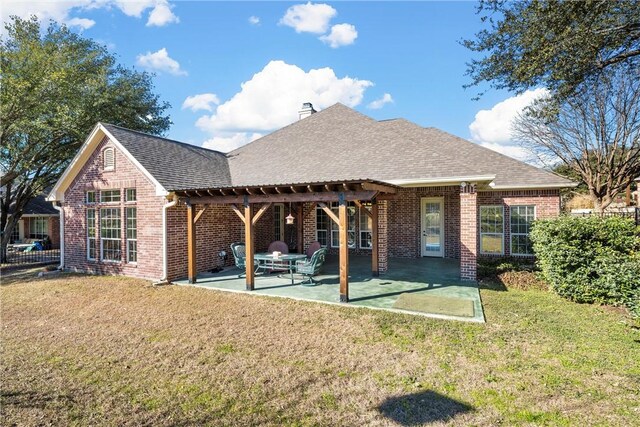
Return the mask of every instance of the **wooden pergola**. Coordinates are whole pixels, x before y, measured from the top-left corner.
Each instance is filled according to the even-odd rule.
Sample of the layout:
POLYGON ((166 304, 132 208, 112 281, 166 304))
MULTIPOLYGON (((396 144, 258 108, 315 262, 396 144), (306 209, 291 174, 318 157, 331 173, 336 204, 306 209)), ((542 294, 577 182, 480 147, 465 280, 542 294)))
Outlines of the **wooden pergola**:
POLYGON ((397 192, 397 187, 386 183, 370 180, 340 181, 304 183, 278 185, 221 187, 217 188, 178 190, 173 192, 187 205, 188 283, 195 283, 197 279, 196 258, 196 223, 208 205, 229 205, 242 221, 245 229, 246 271, 246 290, 254 290, 255 284, 254 266, 255 243, 255 227, 258 221, 273 203, 293 203, 297 205, 298 248, 302 249, 303 227, 303 211, 302 204, 309 203, 324 210, 330 219, 338 225, 339 234, 340 302, 349 301, 348 273, 349 269, 347 207, 349 201, 361 207, 362 202, 371 202, 371 211, 365 210, 372 220, 372 275, 378 276, 378 201, 391 198, 397 192), (326 203, 338 202, 338 216, 333 212, 326 203), (195 211, 198 205, 205 206, 201 211, 195 211))

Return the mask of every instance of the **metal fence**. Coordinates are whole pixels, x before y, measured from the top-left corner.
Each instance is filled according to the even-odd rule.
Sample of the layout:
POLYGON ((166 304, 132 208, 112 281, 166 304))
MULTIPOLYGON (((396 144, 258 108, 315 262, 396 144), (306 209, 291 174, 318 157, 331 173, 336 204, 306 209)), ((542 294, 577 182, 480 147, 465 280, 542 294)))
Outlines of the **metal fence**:
POLYGON ((571 212, 571 216, 595 216, 597 215, 605 217, 621 217, 630 218, 634 220, 636 225, 640 225, 640 207, 634 207, 636 208, 617 211, 606 211, 601 214, 598 214, 592 211, 590 212, 571 212))
POLYGON ((13 250, 8 249, 6 253, 2 253, 0 265, 4 266, 13 265, 36 264, 46 264, 55 263, 60 261, 60 249, 38 250, 25 251, 13 250))

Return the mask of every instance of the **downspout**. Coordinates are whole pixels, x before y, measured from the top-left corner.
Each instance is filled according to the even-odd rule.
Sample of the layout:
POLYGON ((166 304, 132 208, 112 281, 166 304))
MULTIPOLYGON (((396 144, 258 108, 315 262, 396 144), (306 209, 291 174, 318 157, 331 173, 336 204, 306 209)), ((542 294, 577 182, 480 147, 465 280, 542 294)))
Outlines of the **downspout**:
POLYGON ((59 223, 59 231, 60 237, 59 235, 60 249, 60 264, 58 267, 59 270, 64 270, 65 251, 64 230, 64 211, 62 206, 58 205, 58 202, 54 202, 53 207, 58 211, 60 216, 59 223))
POLYGON ((169 202, 163 205, 162 216, 162 222, 163 244, 163 275, 160 282, 166 282, 168 274, 168 245, 167 238, 168 240, 167 229, 167 209, 175 206, 178 202, 178 198, 174 193, 172 198, 173 199, 169 202))

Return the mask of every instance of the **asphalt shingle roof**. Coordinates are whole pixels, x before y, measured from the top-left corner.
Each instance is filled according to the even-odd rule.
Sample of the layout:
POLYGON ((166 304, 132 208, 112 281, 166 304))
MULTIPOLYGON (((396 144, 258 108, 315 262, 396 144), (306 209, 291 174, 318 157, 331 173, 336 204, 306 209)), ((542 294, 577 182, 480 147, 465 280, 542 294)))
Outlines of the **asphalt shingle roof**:
POLYGON ((46 201, 46 197, 45 194, 41 194, 30 200, 27 204, 24 209, 23 214, 42 215, 59 215, 59 212, 55 209, 50 201, 46 201))
POLYGON ((272 133, 228 154, 232 181, 234 185, 260 185, 296 182, 313 182, 356 179, 369 179, 383 181, 490 175, 496 175, 494 183, 498 186, 570 185, 570 181, 551 173, 503 155, 435 128, 424 128, 403 119, 377 121, 341 104, 337 104, 272 133))
POLYGON ((114 125, 102 124, 160 184, 168 191, 185 189, 225 187, 231 184, 228 164, 225 154, 215 151, 176 141, 131 130, 114 125))
POLYGON ((301 183, 359 180, 391 181, 495 175, 495 186, 529 187, 554 185, 569 186, 571 181, 544 170, 531 166, 435 128, 424 128, 403 119, 377 121, 341 104, 337 104, 276 131, 227 154, 106 124, 107 130, 168 190, 277 185, 301 183))

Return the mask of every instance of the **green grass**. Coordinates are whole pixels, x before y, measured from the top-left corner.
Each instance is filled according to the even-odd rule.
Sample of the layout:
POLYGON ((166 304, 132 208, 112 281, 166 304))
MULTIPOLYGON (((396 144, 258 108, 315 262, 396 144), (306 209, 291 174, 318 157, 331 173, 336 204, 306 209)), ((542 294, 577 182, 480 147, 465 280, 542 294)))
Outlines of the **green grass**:
POLYGON ((439 320, 393 313, 179 287, 150 288, 143 280, 68 275, 42 279, 3 277, 0 298, 2 305, 1 356, 2 424, 33 425, 173 425, 178 422, 191 425, 412 425, 436 423, 451 425, 640 425, 640 328, 620 310, 574 304, 548 292, 481 289, 487 324, 478 324, 439 320))

